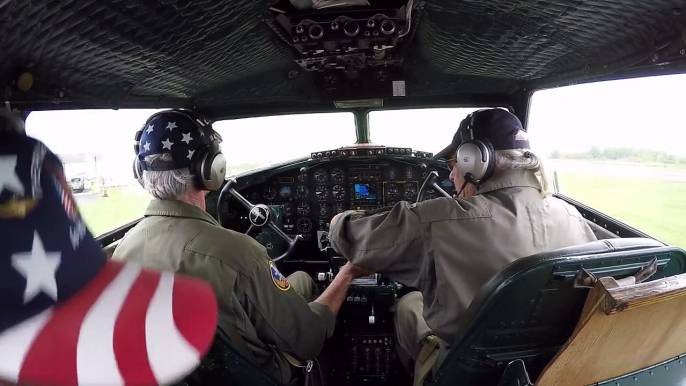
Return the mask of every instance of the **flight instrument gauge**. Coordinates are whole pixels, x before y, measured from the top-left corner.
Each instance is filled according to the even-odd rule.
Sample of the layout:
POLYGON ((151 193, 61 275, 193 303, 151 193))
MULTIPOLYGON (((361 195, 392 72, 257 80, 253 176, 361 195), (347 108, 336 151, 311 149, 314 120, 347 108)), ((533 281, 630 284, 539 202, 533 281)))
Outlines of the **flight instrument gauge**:
POLYGON ((394 168, 389 168, 387 171, 387 175, 390 180, 395 180, 397 176, 397 170, 394 168))
POLYGON ((307 199, 309 194, 308 189, 306 186, 297 186, 296 191, 296 198, 300 200, 305 200, 307 199))
POLYGON ((297 177, 298 181, 302 183, 307 181, 307 174, 305 173, 300 173, 297 177))
POLYGON ((325 217, 328 215, 329 211, 328 207, 327 205, 322 203, 323 204, 319 204, 319 214, 321 217, 325 217))
POLYGON ((323 201, 327 200, 328 196, 328 191, 326 187, 327 186, 321 186, 321 185, 316 187, 315 192, 316 196, 319 201, 323 201))
POLYGON ((306 218, 301 218, 299 219, 298 219, 296 224, 298 232, 301 233, 307 233, 311 231, 312 227, 312 223, 310 219, 306 218))
POLYGON ((325 169, 321 168, 319 169, 317 169, 314 173, 314 177, 317 183, 325 183, 327 180, 327 172, 325 169))
POLYGON ((345 211, 345 207, 344 207, 343 203, 336 203, 334 206, 334 210, 336 214, 339 214, 344 212, 345 211))
POLYGON ((297 211, 298 215, 302 216, 306 216, 309 215, 310 211, 310 205, 307 203, 301 203, 297 205, 297 211))
POLYGON ((277 192, 275 188, 270 186, 266 187, 263 193, 264 198, 268 200, 273 200, 276 196, 277 192))
POLYGON ((417 192, 417 188, 414 185, 408 184, 405 186, 404 195, 407 199, 409 199, 414 198, 417 192))
POLYGON ((284 185, 286 186, 282 186, 279 192, 280 197, 284 198, 288 198, 291 196, 292 192, 292 188, 290 186, 284 185))
POLYGON ((399 190, 397 185, 395 184, 389 184, 387 187, 387 195, 390 197, 395 197, 399 195, 399 190))
POLYGON ((344 180, 344 170, 341 168, 334 168, 331 172, 331 176, 334 183, 339 184, 343 182, 344 180))
POLYGON ((407 180, 413 180, 414 178, 414 169, 412 166, 408 166, 405 170, 405 175, 407 180))
POLYGON ((332 189, 332 193, 334 200, 338 201, 342 201, 344 199, 345 195, 345 189, 343 186, 339 185, 334 185, 332 189))
POLYGON ((248 193, 248 197, 249 201, 254 202, 259 202, 260 200, 260 195, 258 191, 252 190, 254 191, 252 191, 248 193))
POLYGON ((282 205, 282 212, 285 217, 290 217, 293 213, 293 206, 289 203, 287 203, 282 205))

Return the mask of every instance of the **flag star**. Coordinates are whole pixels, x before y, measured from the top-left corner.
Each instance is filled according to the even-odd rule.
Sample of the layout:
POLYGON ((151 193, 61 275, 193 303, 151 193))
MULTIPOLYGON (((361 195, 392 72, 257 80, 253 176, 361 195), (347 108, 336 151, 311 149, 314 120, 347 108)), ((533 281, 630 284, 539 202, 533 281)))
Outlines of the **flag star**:
POLYGON ((188 145, 192 139, 192 137, 190 133, 186 133, 188 134, 183 134, 182 133, 183 137, 182 141, 187 143, 188 145))
POLYGON ((162 141, 163 149, 167 149, 171 150, 173 143, 167 139, 166 141, 162 141))
POLYGON ((187 157, 189 159, 191 159, 195 151, 196 150, 189 150, 189 153, 187 157))
POLYGON ((35 230, 34 233, 31 252, 23 252, 12 254, 12 266, 21 274, 26 278, 26 287, 24 293, 24 305, 32 300, 42 291, 56 301, 58 297, 56 278, 56 273, 61 261, 61 252, 46 252, 38 234, 35 230))
POLYGON ((147 140, 144 146, 143 146, 146 152, 149 151, 150 151, 150 144, 147 140))
POLYGON ((23 195, 25 190, 15 171, 17 162, 17 155, 9 155, 7 156, 0 156, 0 194, 4 188, 12 191, 17 194, 23 195))
POLYGON ((177 128, 177 126, 175 122, 169 122, 166 128, 166 129, 173 130, 175 128, 177 128))
POLYGON ((147 129, 146 132, 148 134, 152 132, 153 130, 154 132, 154 126, 153 124, 149 124, 147 129))

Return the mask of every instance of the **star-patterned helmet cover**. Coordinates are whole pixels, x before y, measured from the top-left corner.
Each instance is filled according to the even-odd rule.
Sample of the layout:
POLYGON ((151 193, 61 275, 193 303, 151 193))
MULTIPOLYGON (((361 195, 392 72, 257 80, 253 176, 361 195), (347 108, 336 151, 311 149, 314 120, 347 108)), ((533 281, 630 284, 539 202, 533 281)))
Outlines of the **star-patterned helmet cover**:
POLYGON ((211 286, 199 280, 108 259, 81 219, 74 198, 67 184, 61 161, 40 142, 21 134, 3 132, 0 127, 0 385, 4 382, 33 385, 153 385, 174 383, 189 374, 197 366, 213 340, 217 319, 217 302, 211 286))
POLYGON ((0 236, 0 329, 0 333, 9 327, 69 298, 95 276, 105 263, 106 257, 80 217, 66 180, 60 160, 40 142, 21 135, 14 140, 0 140, 0 236))
POLYGON ((152 170, 167 170, 187 168, 198 150, 204 146, 221 142, 221 138, 212 128, 208 121, 189 113, 181 113, 168 111, 155 114, 142 129, 141 136, 138 142, 138 157, 142 164, 144 170, 151 170, 151 166, 142 161, 149 155, 170 154, 173 161, 169 166, 156 161, 152 170))

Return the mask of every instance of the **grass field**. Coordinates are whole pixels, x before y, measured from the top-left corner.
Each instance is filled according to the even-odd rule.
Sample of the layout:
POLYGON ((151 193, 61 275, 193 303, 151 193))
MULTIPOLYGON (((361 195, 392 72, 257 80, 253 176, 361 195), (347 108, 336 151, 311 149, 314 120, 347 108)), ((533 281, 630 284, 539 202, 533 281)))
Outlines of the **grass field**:
POLYGON ((561 193, 592 207, 667 243, 686 248, 686 182, 674 182, 657 179, 651 181, 645 178, 633 178, 629 177, 603 174, 593 174, 592 168, 586 173, 574 171, 558 171, 558 177, 561 193))
POLYGON ((78 206, 80 212, 91 233, 96 237, 136 219, 143 216, 145 210, 152 197, 146 192, 139 188, 133 187, 127 187, 125 188, 116 188, 108 190, 108 197, 100 197, 93 202, 89 202, 78 206))

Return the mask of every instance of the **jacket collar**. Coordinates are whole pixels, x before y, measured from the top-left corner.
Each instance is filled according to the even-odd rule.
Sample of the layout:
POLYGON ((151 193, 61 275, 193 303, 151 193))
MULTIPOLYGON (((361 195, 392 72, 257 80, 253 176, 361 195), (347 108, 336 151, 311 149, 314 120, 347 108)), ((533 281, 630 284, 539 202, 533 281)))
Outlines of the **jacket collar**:
POLYGON ((206 212, 197 207, 178 200, 168 200, 152 199, 145 213, 145 217, 154 216, 162 216, 171 217, 190 218, 200 220, 219 226, 218 222, 210 215, 206 212))
POLYGON ((501 171, 497 172, 489 179, 479 186, 478 190, 478 194, 481 194, 501 189, 515 187, 529 187, 534 188, 540 191, 542 190, 541 184, 534 172, 527 170, 508 170, 506 171, 501 171))

